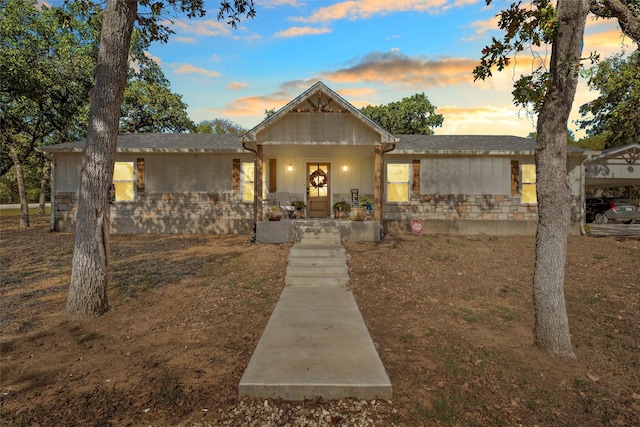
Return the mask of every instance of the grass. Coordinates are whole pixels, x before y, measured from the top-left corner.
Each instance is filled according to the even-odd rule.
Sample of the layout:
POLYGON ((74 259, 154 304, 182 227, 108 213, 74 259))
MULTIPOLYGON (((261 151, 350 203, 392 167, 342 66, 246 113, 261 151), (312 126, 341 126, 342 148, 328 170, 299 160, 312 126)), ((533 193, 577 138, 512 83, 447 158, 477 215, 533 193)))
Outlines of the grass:
MULTIPOLYGON (((389 406, 396 410, 376 426, 640 425, 638 406, 640 319, 640 289, 639 240, 569 236, 565 289, 572 339, 578 359, 570 362, 556 360, 533 345, 533 302, 531 297, 534 237, 504 237, 424 236, 420 238, 389 236, 378 244, 346 243, 352 291, 393 386, 394 396, 389 406)), ((112 309, 99 319, 74 323, 63 313, 74 239, 71 233, 49 233, 47 217, 38 217, 30 229, 18 229, 16 220, 3 218, 0 245, 3 290, 0 330, 3 400, 0 413, 4 425, 240 425, 261 420, 220 419, 238 406, 237 386, 282 290, 289 246, 252 244, 241 236, 172 236, 158 235, 112 236, 110 299, 112 309)), ((321 411, 323 401, 296 402, 321 411)))

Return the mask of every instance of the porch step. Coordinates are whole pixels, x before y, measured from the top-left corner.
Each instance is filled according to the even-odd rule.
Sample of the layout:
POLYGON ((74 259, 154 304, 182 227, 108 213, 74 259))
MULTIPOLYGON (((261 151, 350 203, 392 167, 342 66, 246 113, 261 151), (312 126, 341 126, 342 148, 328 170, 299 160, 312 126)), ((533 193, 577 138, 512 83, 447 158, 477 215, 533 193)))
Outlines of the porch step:
POLYGON ((296 242, 290 251, 285 279, 285 286, 348 286, 350 282, 346 260, 346 252, 341 243, 341 233, 337 227, 331 227, 303 226, 296 229, 296 242))

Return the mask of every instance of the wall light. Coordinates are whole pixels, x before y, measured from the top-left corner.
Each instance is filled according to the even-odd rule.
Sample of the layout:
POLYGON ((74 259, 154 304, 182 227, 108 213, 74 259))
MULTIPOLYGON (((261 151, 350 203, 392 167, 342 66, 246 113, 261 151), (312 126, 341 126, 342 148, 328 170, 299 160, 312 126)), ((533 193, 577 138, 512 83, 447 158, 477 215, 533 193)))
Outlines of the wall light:
POLYGON ((345 172, 349 171, 347 170, 349 169, 347 164, 344 164, 342 167, 342 171, 345 172))
POLYGON ((292 172, 293 170, 293 165, 291 164, 289 164, 287 168, 288 172, 292 172))

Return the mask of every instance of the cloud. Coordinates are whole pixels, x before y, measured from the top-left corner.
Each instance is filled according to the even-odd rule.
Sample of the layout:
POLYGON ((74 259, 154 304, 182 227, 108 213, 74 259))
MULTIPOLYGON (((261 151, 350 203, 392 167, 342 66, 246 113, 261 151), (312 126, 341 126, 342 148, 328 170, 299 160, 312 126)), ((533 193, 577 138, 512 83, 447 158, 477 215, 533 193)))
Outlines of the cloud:
POLYGON ((302 27, 292 27, 286 30, 276 33, 276 37, 282 37, 286 38, 312 35, 316 35, 329 33, 332 31, 327 28, 315 28, 313 27, 306 26, 302 27))
POLYGON ((175 36, 171 38, 172 43, 173 42, 190 43, 195 43, 196 41, 196 39, 192 37, 180 36, 175 36))
POLYGON ((435 128, 436 134, 479 134, 514 135, 527 136, 529 132, 535 131, 535 122, 523 112, 519 112, 515 107, 506 107, 491 105, 477 106, 479 107, 462 108, 454 106, 450 106, 438 107, 436 112, 443 115, 445 119, 442 128, 435 128))
POLYGON ((291 18, 292 20, 311 23, 326 22, 349 19, 349 20, 362 19, 366 19, 376 15, 384 15, 401 12, 419 12, 438 13, 455 6, 462 6, 478 2, 480 0, 459 0, 455 1, 445 0, 402 0, 390 1, 370 0, 350 1, 340 2, 314 10, 310 16, 304 17, 297 17, 291 18))
POLYGON ((231 82, 226 85, 226 89, 233 90, 237 90, 247 88, 249 85, 247 83, 237 82, 231 82))
POLYGON ((162 23, 165 25, 171 26, 176 33, 194 34, 200 36, 212 37, 215 36, 229 36, 231 33, 229 26, 222 22, 215 20, 195 20, 184 21, 176 20, 178 21, 168 22, 169 21, 162 23))
POLYGON ((323 76, 332 81, 338 83, 374 82, 398 86, 415 86, 426 87, 452 85, 464 83, 471 83, 473 79, 471 72, 477 64, 477 60, 462 58, 444 58, 433 60, 419 56, 410 57, 402 54, 399 50, 395 49, 388 52, 373 52, 368 54, 353 66, 329 72, 323 73, 323 76))
POLYGON ((207 77, 217 77, 221 75, 219 72, 208 70, 201 68, 188 64, 179 64, 174 70, 174 74, 194 74, 201 75, 207 77))
POLYGON ((303 6, 296 0, 256 0, 255 2, 258 6, 270 9, 276 8, 281 6, 285 6, 298 7, 303 6))

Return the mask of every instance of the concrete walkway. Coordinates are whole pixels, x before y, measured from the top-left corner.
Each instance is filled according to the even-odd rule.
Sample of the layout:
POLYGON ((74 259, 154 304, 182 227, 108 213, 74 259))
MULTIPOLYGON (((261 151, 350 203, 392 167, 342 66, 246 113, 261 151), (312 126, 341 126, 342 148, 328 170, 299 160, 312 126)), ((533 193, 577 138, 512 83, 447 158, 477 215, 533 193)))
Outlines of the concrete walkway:
POLYGON ((361 315, 349 285, 347 258, 338 229, 305 227, 298 230, 297 240, 290 252, 285 282, 285 287, 239 385, 239 396, 292 400, 299 400, 319 398, 330 399, 353 397, 363 399, 392 398, 391 384, 361 315))

